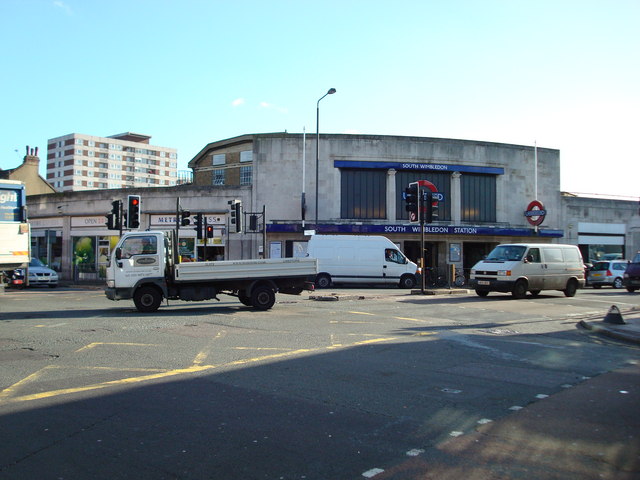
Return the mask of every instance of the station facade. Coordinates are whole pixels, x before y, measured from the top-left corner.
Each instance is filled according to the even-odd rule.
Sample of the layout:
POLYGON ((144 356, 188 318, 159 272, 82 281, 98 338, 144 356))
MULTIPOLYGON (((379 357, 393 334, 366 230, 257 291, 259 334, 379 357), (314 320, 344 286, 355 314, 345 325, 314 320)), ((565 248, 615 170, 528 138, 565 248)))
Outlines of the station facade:
POLYGON ((419 260, 422 235, 419 224, 410 222, 402 194, 410 183, 422 180, 430 182, 439 195, 438 219, 424 226, 424 253, 426 265, 446 274, 452 265, 466 272, 497 244, 511 242, 548 242, 580 244, 586 261, 590 252, 618 251, 628 254, 640 247, 640 225, 637 202, 586 200, 560 192, 560 151, 553 149, 475 141, 417 137, 322 134, 316 151, 316 135, 277 133, 244 135, 207 144, 189 163, 195 177, 192 185, 138 189, 116 189, 36 195, 28 198, 34 256, 44 258, 68 280, 100 280, 107 260, 120 232, 106 229, 104 215, 111 210, 111 202, 134 194, 142 196, 141 229, 175 230, 177 208, 204 214, 215 235, 204 244, 191 225, 179 229, 180 248, 183 258, 201 260, 304 256, 311 234, 385 235, 412 260, 419 260), (242 201, 244 233, 236 233, 230 224, 230 201, 242 201), (609 247, 589 247, 593 241, 609 247))
POLYGON ((561 218, 560 171, 559 150, 485 142, 433 138, 361 135, 321 135, 316 158, 316 136, 279 133, 241 136, 208 144, 188 165, 194 172, 194 183, 202 186, 213 183, 225 157, 232 157, 236 152, 250 150, 252 154, 254 180, 250 208, 255 210, 267 205, 268 256, 292 256, 305 255, 309 234, 338 234, 385 235, 394 242, 414 261, 420 258, 421 225, 410 222, 403 198, 404 189, 411 183, 424 179, 434 185, 439 195, 438 219, 425 226, 425 264, 444 272, 453 263, 459 269, 468 269, 498 243, 532 241, 551 242, 565 236, 561 218), (536 227, 525 214, 528 206, 537 199, 544 207, 544 222, 536 227))

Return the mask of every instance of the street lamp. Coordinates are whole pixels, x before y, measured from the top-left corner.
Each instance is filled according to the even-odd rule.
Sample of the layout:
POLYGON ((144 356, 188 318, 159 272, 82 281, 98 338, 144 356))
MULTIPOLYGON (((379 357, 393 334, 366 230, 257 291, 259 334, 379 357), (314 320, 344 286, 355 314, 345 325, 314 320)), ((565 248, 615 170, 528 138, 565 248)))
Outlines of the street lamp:
POLYGON ((316 134, 316 177, 315 200, 315 218, 316 230, 318 223, 318 208, 319 186, 319 104, 322 99, 329 95, 336 93, 336 88, 330 88, 325 95, 322 96, 317 102, 317 118, 316 127, 317 125, 316 134))

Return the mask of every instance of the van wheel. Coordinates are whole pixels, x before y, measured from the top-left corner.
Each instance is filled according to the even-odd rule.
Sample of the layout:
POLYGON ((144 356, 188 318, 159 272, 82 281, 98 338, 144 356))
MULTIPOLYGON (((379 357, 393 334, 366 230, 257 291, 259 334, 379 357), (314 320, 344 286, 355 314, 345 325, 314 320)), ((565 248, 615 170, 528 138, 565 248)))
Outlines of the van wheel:
POLYGON ((565 290, 563 291, 565 296, 568 297, 574 297, 576 294, 578 286, 576 280, 572 279, 570 279, 567 284, 565 290))
POLYGON ((485 297, 488 296, 489 292, 490 291, 485 290, 481 290, 477 289, 475 291, 477 295, 481 297, 485 297))
POLYGON ((615 279, 613 283, 613 288, 620 289, 618 288, 622 288, 623 284, 622 283, 622 279, 619 277, 615 279))
POLYGON ((526 281, 521 279, 516 282, 512 291, 512 294, 513 298, 518 299, 523 299, 526 297, 527 289, 528 286, 526 281))
POLYGON ((272 288, 265 286, 259 286, 252 291, 251 298, 251 303, 253 307, 259 310, 267 310, 272 308, 275 303, 275 293, 272 288))
POLYGON ((317 288, 327 288, 332 285, 331 284, 331 278, 328 274, 324 273, 323 274, 319 274, 316 278, 315 284, 317 288))
POLYGON ((410 289, 414 287, 416 285, 416 281, 415 276, 407 274, 401 277, 399 285, 400 288, 410 289))
POLYGON ((138 311, 145 313, 155 312, 159 307, 162 301, 162 295, 157 288, 150 286, 144 286, 137 290, 134 295, 134 303, 138 311))

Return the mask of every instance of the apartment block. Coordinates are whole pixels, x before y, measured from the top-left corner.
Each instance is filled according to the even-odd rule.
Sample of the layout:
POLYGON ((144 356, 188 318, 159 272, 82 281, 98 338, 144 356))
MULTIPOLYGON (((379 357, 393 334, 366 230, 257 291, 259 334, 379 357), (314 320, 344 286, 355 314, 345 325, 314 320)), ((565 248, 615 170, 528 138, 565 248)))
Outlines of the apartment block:
POLYGON ((104 189, 156 187, 161 186, 173 186, 178 184, 177 150, 173 148, 150 145, 150 136, 129 132, 107 137, 103 137, 74 133, 54 138, 48 140, 47 153, 47 168, 46 179, 58 192, 104 189))

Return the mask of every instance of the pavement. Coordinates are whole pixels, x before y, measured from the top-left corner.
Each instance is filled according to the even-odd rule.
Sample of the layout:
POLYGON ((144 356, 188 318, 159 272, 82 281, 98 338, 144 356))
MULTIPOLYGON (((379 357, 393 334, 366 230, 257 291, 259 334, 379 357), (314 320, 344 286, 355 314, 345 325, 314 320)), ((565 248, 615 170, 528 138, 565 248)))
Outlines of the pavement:
POLYGON ((382 469, 374 476, 375 480, 526 480, 534 479, 555 480, 636 480, 640 478, 640 416, 637 411, 640 404, 640 364, 630 364, 624 367, 584 381, 547 398, 541 399, 497 421, 480 425, 472 432, 430 447, 416 456, 407 458, 404 462, 382 469))
POLYGON ((613 304, 602 320, 590 321, 581 320, 577 325, 578 328, 584 329, 600 335, 635 344, 640 344, 640 307, 636 307, 622 311, 613 304))

